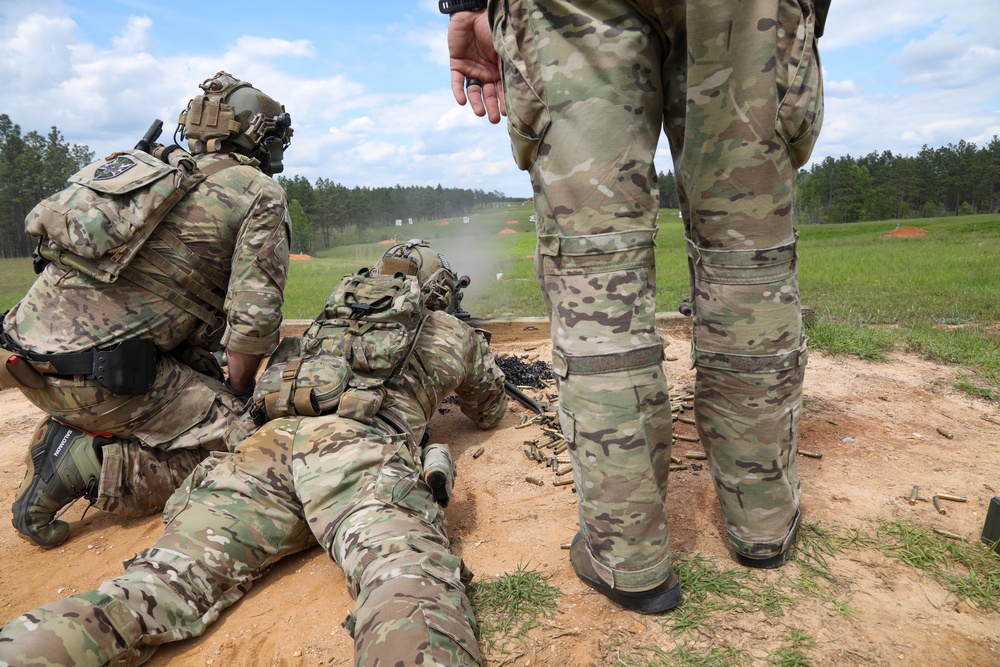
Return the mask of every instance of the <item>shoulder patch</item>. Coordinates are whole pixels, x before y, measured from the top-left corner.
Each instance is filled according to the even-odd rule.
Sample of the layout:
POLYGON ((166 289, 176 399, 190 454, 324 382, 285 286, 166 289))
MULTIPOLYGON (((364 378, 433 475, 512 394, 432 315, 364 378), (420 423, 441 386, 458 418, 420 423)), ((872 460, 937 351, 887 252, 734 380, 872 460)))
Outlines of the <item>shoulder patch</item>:
POLYGON ((93 176, 94 180, 106 180, 114 178, 124 173, 130 169, 136 166, 137 162, 127 155, 118 155, 96 169, 93 176))

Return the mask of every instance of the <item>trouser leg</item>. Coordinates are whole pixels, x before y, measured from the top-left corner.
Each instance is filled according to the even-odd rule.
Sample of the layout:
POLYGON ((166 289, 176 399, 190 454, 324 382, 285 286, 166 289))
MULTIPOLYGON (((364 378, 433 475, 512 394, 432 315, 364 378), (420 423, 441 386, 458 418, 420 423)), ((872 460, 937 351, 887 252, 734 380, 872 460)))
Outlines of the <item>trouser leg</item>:
POLYGON ((676 33, 673 43, 689 56, 665 65, 664 79, 684 81, 684 108, 670 109, 664 127, 671 144, 685 216, 694 307, 693 354, 697 372, 695 406, 699 433, 710 459, 715 485, 726 519, 729 537, 738 553, 764 558, 784 550, 799 514, 800 488, 795 459, 806 345, 802 330, 796 266, 793 218, 796 169, 805 162, 819 129, 822 107, 819 65, 814 52, 812 2, 786 3, 775 0, 756 0, 736 4, 719 0, 687 1, 686 31, 676 33))
POLYGON ((133 439, 116 441, 101 448, 103 457, 98 494, 94 506, 101 510, 127 516, 141 516, 162 510, 169 498, 183 483, 186 478, 211 452, 200 449, 183 449, 166 451, 145 446, 133 439))
POLYGON ((355 640, 355 662, 359 665, 479 665, 480 657, 474 634, 475 618, 465 593, 465 584, 471 577, 460 558, 449 553, 444 516, 419 474, 419 467, 404 438, 352 421, 337 418, 311 421, 297 435, 295 477, 308 523, 322 545, 341 566, 357 603, 349 627, 355 640))
POLYGON ((553 370, 560 378, 560 420, 572 446, 580 505, 580 524, 597 570, 613 587, 629 591, 647 590, 665 581, 670 573, 665 500, 671 436, 668 384, 661 370, 662 342, 656 327, 654 240, 658 199, 653 161, 663 109, 660 63, 663 45, 645 17, 629 2, 575 3, 564 0, 506 2, 508 13, 497 24, 494 37, 504 61, 505 90, 512 142, 519 165, 530 172, 535 192, 538 240, 535 265, 552 324, 553 370))
POLYGON ((140 644, 142 633, 140 625, 120 600, 97 591, 68 597, 20 615, 0 630, 0 665, 45 665, 49 667, 64 667, 118 665, 136 665, 147 653, 148 649, 140 644))
MULTIPOLYGON (((290 444, 297 420, 279 420, 264 427, 232 457, 207 459, 171 498, 165 511, 166 527, 157 543, 127 563, 126 573, 104 582, 96 591, 67 598, 20 616, 0 633, 0 656, 22 656, 34 651, 58 665, 98 664, 134 664, 147 647, 199 635, 229 606, 242 597, 258 577, 279 559, 316 543, 302 519, 301 509, 291 482, 290 444)), ((23 664, 23 657, 11 664, 23 664)))

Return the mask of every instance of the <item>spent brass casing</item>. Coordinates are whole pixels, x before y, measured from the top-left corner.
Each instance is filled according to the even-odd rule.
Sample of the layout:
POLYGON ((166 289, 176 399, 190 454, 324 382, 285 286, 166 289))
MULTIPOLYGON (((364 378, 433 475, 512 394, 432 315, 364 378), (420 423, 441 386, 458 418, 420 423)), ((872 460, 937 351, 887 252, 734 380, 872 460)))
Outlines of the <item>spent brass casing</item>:
POLYGON ((484 452, 484 447, 479 447, 472 455, 474 459, 478 459, 484 452))
POLYGON ((543 486, 544 482, 537 478, 528 476, 523 479, 527 482, 539 486, 543 486))
POLYGON ((949 439, 953 439, 954 438, 953 434, 945 429, 939 427, 936 429, 938 433, 945 437, 949 439))
POLYGON ((681 459, 680 459, 675 456, 671 455, 670 460, 672 464, 680 464, 682 463, 681 459))
POLYGON ((677 421, 687 424, 692 425, 696 425, 696 421, 694 419, 681 416, 678 416, 677 421))
POLYGON ((685 470, 689 467, 688 466, 683 464, 677 465, 679 464, 672 464, 668 467, 670 471, 676 471, 685 470))
POLYGON ((914 485, 908 498, 908 503, 911 505, 915 505, 918 499, 919 487, 918 485, 914 485))
POLYGON ((574 484, 574 479, 565 479, 553 481, 553 486, 559 487, 562 486, 566 486, 574 484))
POLYGON ((694 451, 688 451, 684 453, 684 457, 688 459, 703 460, 707 460, 707 456, 705 453, 694 451))
POLYGON ((555 474, 558 476, 561 476, 572 471, 574 466, 568 465, 557 469, 555 474))
POLYGON ((948 494, 940 494, 940 493, 935 496, 942 500, 963 503, 967 502, 967 498, 963 496, 959 496, 948 494))
POLYGON ((568 447, 567 443, 563 442, 555 447, 552 452, 557 455, 565 451, 568 447))
POLYGON ((811 458, 818 459, 822 459, 823 455, 822 453, 815 452, 804 450, 798 450, 799 455, 811 458))
POLYGON ((700 438, 697 436, 693 436, 682 434, 673 433, 673 439, 675 440, 687 442, 699 442, 700 438))
POLYGON ((935 527, 932 528, 932 532, 947 538, 956 540, 964 542, 966 541, 965 537, 956 533, 944 530, 935 527))
POLYGON ((564 550, 568 550, 571 548, 572 544, 571 542, 560 543, 560 548, 564 550))
POLYGON ((932 498, 933 504, 938 513, 943 515, 947 513, 941 502, 939 496, 935 495, 932 498))

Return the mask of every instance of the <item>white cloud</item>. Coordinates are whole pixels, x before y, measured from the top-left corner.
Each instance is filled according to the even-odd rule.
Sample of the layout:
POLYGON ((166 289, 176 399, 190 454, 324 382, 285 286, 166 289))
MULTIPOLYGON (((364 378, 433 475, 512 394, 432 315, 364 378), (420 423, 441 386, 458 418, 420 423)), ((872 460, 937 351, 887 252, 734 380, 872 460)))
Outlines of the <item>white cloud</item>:
POLYGON ((133 16, 128 18, 127 25, 123 33, 113 38, 112 42, 115 51, 124 54, 147 53, 152 50, 152 42, 149 32, 152 22, 148 17, 137 17, 133 16))
POLYGON ((842 81, 832 81, 826 78, 823 83, 824 90, 824 94, 827 100, 831 97, 852 97, 860 94, 858 87, 852 80, 842 81))

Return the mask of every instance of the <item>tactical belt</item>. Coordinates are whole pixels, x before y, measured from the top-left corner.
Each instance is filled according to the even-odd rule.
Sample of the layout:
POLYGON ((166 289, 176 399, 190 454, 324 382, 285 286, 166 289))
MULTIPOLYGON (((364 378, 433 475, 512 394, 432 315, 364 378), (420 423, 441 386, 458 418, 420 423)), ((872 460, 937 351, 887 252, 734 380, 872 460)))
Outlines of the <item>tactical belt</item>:
POLYGON ((140 395, 147 393, 155 378, 160 352, 155 343, 147 339, 128 339, 110 348, 96 349, 73 353, 44 354, 25 350, 4 333, 3 338, 4 347, 27 359, 36 371, 44 375, 79 376, 94 380, 114 393, 124 395, 140 395))

